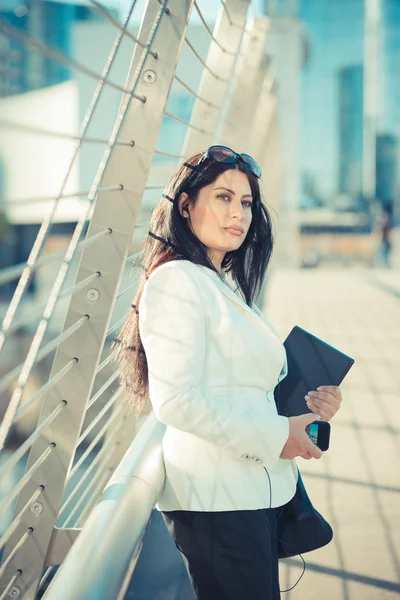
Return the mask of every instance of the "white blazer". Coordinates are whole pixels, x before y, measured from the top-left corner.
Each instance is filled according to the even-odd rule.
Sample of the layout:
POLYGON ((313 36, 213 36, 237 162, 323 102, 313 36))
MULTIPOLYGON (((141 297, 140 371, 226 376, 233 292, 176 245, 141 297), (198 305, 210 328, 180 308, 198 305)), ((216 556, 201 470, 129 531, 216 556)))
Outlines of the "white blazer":
POLYGON ((212 270, 185 260, 176 260, 158 267, 146 281, 139 305, 139 330, 147 358, 149 374, 149 396, 156 417, 167 426, 163 441, 163 453, 167 480, 156 505, 157 510, 221 511, 255 509, 281 506, 290 500, 295 493, 297 478, 297 462, 278 458, 289 434, 289 420, 277 414, 273 391, 278 382, 288 374, 285 348, 276 331, 255 305, 251 308, 212 270), (272 499, 270 505, 270 486, 266 469, 270 475, 272 499))

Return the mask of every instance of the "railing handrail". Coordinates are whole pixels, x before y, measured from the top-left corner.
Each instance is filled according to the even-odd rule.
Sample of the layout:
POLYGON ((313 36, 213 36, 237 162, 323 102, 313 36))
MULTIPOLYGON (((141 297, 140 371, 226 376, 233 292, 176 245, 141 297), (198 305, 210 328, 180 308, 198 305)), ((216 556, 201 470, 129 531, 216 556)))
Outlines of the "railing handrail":
POLYGON ((133 442, 106 486, 97 504, 91 512, 73 546, 60 567, 44 596, 44 600, 90 600, 107 600, 120 597, 121 591, 127 585, 139 554, 142 540, 154 506, 164 483, 165 475, 161 443, 165 428, 151 412, 146 418, 133 442))

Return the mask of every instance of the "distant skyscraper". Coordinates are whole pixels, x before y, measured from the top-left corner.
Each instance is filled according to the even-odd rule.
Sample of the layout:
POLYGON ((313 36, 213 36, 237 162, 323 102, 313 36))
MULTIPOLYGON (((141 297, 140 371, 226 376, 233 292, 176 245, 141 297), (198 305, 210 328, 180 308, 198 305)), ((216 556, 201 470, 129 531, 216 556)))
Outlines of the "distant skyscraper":
POLYGON ((339 70, 339 100, 338 104, 339 116, 339 192, 355 196, 361 192, 362 186, 363 131, 363 67, 358 65, 343 68, 339 70))
POLYGON ((381 204, 392 209, 397 195, 397 183, 399 175, 399 147, 398 140, 394 135, 388 134, 381 134, 377 136, 376 145, 376 197, 381 204))
MULTIPOLYGON (((0 8, 0 18, 7 22, 14 28, 23 34, 28 35, 64 55, 70 58, 72 53, 71 46, 72 27, 76 21, 101 18, 91 8, 77 4, 66 2, 53 2, 49 0, 41 0, 24 4, 20 3, 16 0, 9 0, 4 8, 0 8)), ((3 36, 0 42, 0 95, 6 96, 57 84, 69 79, 72 75, 69 69, 61 62, 56 61, 47 57, 37 50, 30 47, 13 39, 3 36)))
POLYGON ((379 107, 379 114, 377 143, 376 172, 376 196, 384 204, 394 209, 394 213, 400 220, 400 200, 399 193, 400 187, 399 150, 400 128, 400 0, 381 0, 381 73, 379 107))
MULTIPOLYGON (((301 144, 300 157, 302 170, 313 175, 316 185, 323 199, 329 203, 337 193, 341 177, 345 178, 340 160, 341 146, 339 94, 340 82, 339 73, 346 68, 363 64, 364 8, 364 0, 299 0, 299 16, 309 37, 310 55, 309 63, 303 72, 301 96, 302 100, 300 121, 301 127, 301 144)), ((353 105, 355 93, 353 89, 349 100, 353 105)))
POLYGON ((400 0, 381 0, 381 74, 380 89, 381 91, 379 104, 380 112, 380 130, 384 132, 395 132, 398 136, 400 129, 400 0))
MULTIPOLYGON (((365 0, 299 0, 300 17, 310 37, 311 60, 303 75, 301 125, 301 162, 302 170, 313 175, 317 186, 328 199, 338 191, 351 192, 358 187, 359 170, 357 156, 361 157, 360 142, 362 134, 356 107, 358 103, 360 113, 362 100, 359 96, 365 48, 365 0)), ((388 145, 392 144, 390 152, 395 152, 395 139, 400 140, 400 0, 379 0, 380 14, 379 40, 377 57, 378 67, 378 79, 377 152, 389 152, 388 145)), ((376 166, 380 173, 379 178, 388 167, 382 166, 387 159, 376 156, 376 166)), ((397 193, 395 197, 400 215, 400 203, 398 197, 400 186, 400 167, 397 171, 397 193)), ((377 194, 389 186, 377 182, 377 194)))

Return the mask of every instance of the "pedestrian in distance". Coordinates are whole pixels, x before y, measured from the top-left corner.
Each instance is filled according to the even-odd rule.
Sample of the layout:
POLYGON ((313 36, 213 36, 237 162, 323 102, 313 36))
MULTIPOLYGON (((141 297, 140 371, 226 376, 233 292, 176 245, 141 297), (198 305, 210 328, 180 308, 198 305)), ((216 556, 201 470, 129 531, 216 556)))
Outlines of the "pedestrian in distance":
POLYGON ((392 242, 391 235, 392 237, 392 231, 391 212, 386 208, 383 209, 380 232, 380 255, 382 264, 386 267, 391 267, 390 258, 391 258, 392 242))

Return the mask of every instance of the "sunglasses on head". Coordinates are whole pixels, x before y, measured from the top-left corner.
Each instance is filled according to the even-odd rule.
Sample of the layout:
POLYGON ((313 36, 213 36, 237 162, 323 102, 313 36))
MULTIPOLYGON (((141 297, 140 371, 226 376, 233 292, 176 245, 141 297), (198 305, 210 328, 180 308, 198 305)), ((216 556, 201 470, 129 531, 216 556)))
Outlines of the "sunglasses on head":
MULTIPOLYGON (((261 178, 261 169, 255 160, 247 154, 243 153, 240 154, 225 146, 219 145, 213 145, 207 149, 198 164, 199 164, 205 159, 209 159, 215 162, 226 164, 234 164, 238 161, 241 161, 247 168, 250 172, 254 174, 257 178, 261 178)), ((194 169, 198 165, 194 165, 185 162, 184 165, 194 169)))
MULTIPOLYGON (((236 164, 237 161, 241 161, 251 173, 253 173, 257 178, 261 178, 261 170, 257 162, 250 156, 244 153, 240 154, 225 146, 219 145, 213 145, 207 149, 197 164, 194 165, 190 163, 185 162, 184 165, 192 169, 196 169, 205 159, 209 159, 215 162, 226 164, 236 164)), ((163 194, 161 195, 172 202, 175 200, 168 195, 163 194)))

